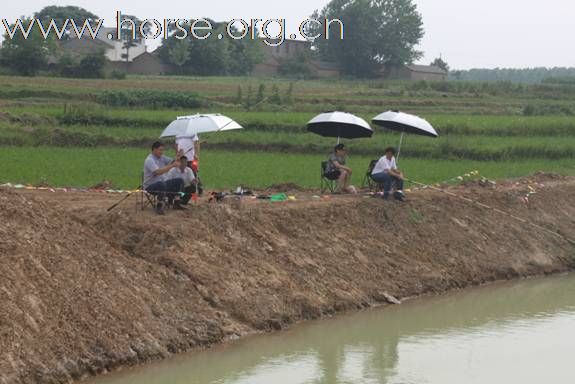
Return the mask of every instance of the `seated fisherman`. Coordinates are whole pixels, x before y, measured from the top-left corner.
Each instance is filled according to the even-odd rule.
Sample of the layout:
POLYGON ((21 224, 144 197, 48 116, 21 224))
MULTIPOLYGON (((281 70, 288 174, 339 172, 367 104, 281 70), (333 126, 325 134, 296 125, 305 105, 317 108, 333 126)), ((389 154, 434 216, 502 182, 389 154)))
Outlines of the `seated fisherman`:
POLYGON ((164 202, 167 196, 168 204, 173 204, 174 209, 178 210, 185 209, 180 205, 179 196, 183 189, 183 183, 182 179, 178 179, 166 180, 166 174, 171 170, 179 166, 179 162, 176 162, 164 155, 165 146, 160 142, 155 142, 152 146, 152 150, 150 154, 146 159, 144 163, 144 177, 143 188, 149 193, 157 196, 158 200, 157 206, 155 208, 157 214, 164 214, 164 202))
POLYGON ((349 185, 351 180, 352 172, 351 168, 346 166, 346 161, 347 151, 344 144, 339 144, 334 148, 334 152, 330 156, 328 160, 324 176, 330 180, 338 181, 336 192, 340 193, 343 192, 354 193, 355 189, 349 185))
POLYGON ((371 178, 377 183, 383 185, 384 193, 383 199, 388 199, 392 188, 392 185, 395 184, 396 191, 393 196, 398 200, 402 201, 406 198, 403 192, 403 183, 404 177, 402 172, 397 168, 395 156, 396 152, 394 148, 390 147, 385 150, 385 154, 377 163, 372 171, 371 178))
POLYGON ((172 168, 167 174, 166 178, 168 181, 174 179, 181 179, 183 183, 183 194, 180 200, 180 204, 186 205, 188 204, 193 194, 195 194, 197 189, 197 180, 192 169, 188 165, 188 159, 185 155, 179 158, 179 166, 176 168, 172 168))

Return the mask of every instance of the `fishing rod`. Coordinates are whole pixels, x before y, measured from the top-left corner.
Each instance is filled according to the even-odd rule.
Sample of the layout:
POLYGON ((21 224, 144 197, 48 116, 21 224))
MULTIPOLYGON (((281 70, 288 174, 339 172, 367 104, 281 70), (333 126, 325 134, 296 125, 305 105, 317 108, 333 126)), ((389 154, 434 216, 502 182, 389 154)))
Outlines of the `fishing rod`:
POLYGON ((137 193, 143 192, 143 189, 146 182, 150 180, 156 176, 151 176, 146 179, 147 180, 142 180, 142 184, 135 190, 131 191, 125 196, 120 200, 111 206, 106 210, 106 212, 110 212, 111 211, 117 207, 129 198, 132 194, 137 193))
MULTIPOLYGON (((143 180, 141 185, 135 190, 128 192, 128 194, 116 203, 108 208, 107 211, 108 212, 112 211, 114 209, 129 198, 132 194, 137 193, 144 192, 144 186, 146 182, 156 177, 152 175, 145 180, 143 180)), ((149 191, 152 192, 154 191, 149 191)))
POLYGON ((405 178, 404 181, 440 192, 459 199, 471 204, 473 204, 485 209, 491 210, 502 215, 509 217, 524 224, 530 225, 538 229, 553 235, 562 239, 566 241, 572 245, 575 245, 575 240, 571 239, 568 237, 558 232, 554 231, 528 220, 522 218, 502 210, 463 196, 458 195, 452 192, 430 185, 422 183, 409 179, 405 178))
POLYGON ((140 188, 136 189, 138 190, 127 192, 129 193, 116 203, 108 208, 107 211, 108 213, 117 207, 125 201, 132 195, 134 194, 146 192, 149 193, 163 193, 167 195, 173 195, 177 196, 178 195, 182 196, 182 192, 172 192, 152 191, 146 191, 140 188))
POLYGON ((139 190, 134 192, 132 191, 128 192, 128 194, 119 201, 113 205, 108 208, 107 211, 108 212, 112 211, 114 209, 130 197, 133 193, 137 193, 141 191, 139 190))

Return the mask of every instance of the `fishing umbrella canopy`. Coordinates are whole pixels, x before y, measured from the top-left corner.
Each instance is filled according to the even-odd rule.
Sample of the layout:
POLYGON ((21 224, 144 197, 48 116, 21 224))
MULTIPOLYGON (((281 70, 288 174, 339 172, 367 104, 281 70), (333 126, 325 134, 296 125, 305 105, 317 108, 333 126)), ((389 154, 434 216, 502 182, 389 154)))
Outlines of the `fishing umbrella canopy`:
POLYGON ((362 138, 368 138, 373 135, 373 131, 369 124, 365 120, 350 113, 335 111, 337 112, 329 112, 318 115, 308 122, 307 127, 308 131, 315 133, 324 137, 333 137, 349 139, 362 138))
POLYGON ((405 133, 436 138, 440 136, 439 135, 430 123, 421 117, 397 111, 388 111, 377 116, 371 121, 375 124, 381 127, 391 130, 398 131, 402 133, 398 150, 398 157, 401 150, 401 147, 405 133))
POLYGON ((220 114, 198 114, 196 115, 179 117, 170 123, 160 136, 161 138, 174 137, 191 137, 197 134, 203 133, 227 131, 240 129, 244 129, 242 126, 230 118, 220 114))

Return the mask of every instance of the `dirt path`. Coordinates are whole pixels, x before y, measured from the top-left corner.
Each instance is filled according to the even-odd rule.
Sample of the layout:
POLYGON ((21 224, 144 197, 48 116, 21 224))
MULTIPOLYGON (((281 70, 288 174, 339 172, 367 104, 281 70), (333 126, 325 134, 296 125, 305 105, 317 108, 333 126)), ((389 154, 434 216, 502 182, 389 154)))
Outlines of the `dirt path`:
MULTIPOLYGON (((245 199, 231 199, 218 205, 201 202, 186 212, 173 212, 158 218, 150 211, 138 212, 132 199, 110 213, 104 211, 120 197, 101 193, 60 193, 0 190, 0 383, 62 383, 125 366, 167 357, 174 353, 218 343, 251 333, 281 329, 298 321, 386 303, 391 296, 401 298, 444 291, 497 280, 565 271, 575 268, 575 249, 567 241, 524 223, 434 191, 413 192, 405 204, 359 196, 316 199, 311 192, 292 192, 298 200, 282 203, 245 199)), ((474 184, 450 189, 454 192, 480 201, 567 236, 575 237, 575 178, 544 175, 489 187, 474 184), (537 191, 526 205, 523 198, 530 192, 529 185, 537 191)))

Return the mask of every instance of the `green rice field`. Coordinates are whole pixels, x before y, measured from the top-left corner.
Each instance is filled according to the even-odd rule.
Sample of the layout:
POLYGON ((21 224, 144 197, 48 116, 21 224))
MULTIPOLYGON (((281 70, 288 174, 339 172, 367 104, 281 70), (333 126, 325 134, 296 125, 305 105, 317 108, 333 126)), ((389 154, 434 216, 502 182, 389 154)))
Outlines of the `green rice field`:
MULTIPOLYGON (((89 187, 103 180, 110 180, 117 188, 128 189, 137 188, 140 182, 142 164, 147 153, 144 149, 106 147, 89 149, 85 148, 77 149, 41 147, 4 147, 0 153, 0 158, 4 166, 3 180, 15 183, 37 183, 44 182, 54 186, 81 187, 89 187)), ((315 155, 275 153, 206 151, 202 156, 201 176, 207 188, 221 189, 241 185, 248 187, 264 188, 276 184, 293 183, 306 187, 319 187, 319 165, 325 156, 315 155)), ((420 182, 429 183, 445 181, 478 169, 482 177, 493 179, 502 179, 522 176, 543 170, 551 170, 567 174, 575 174, 575 167, 572 160, 561 160, 557 161, 538 159, 498 162, 493 161, 405 159, 400 161, 400 166, 412 179, 420 182)), ((363 156, 350 156, 349 163, 354 170, 353 183, 360 186, 371 158, 363 156)))
MULTIPOLYGON (((378 81, 293 81, 286 79, 233 78, 131 77, 125 80, 78 80, 40 77, 35 79, 4 76, 0 81, 0 183, 47 183, 54 186, 88 187, 106 180, 119 188, 130 189, 138 186, 143 161, 150 145, 170 121, 178 116, 196 113, 223 113, 235 119, 246 128, 242 131, 206 135, 202 136, 202 179, 208 188, 224 189, 240 185, 259 188, 288 182, 311 188, 319 184, 319 163, 326 157, 337 140, 317 136, 306 132, 305 125, 315 114, 330 110, 343 110, 358 114, 368 120, 387 109, 398 109, 423 116, 431 122, 441 134, 440 139, 406 136, 399 166, 413 179, 424 182, 439 182, 477 169, 485 177, 496 179, 525 176, 537 171, 575 174, 575 96, 575 87, 563 85, 516 85, 505 83, 405 83, 378 81), (254 101, 262 85, 261 100, 254 101), (131 97, 131 91, 144 98, 131 97)), ((375 128, 374 138, 345 142, 350 148, 350 164, 355 171, 353 183, 360 186, 369 160, 379 157, 385 147, 398 144, 399 135, 375 128)))

